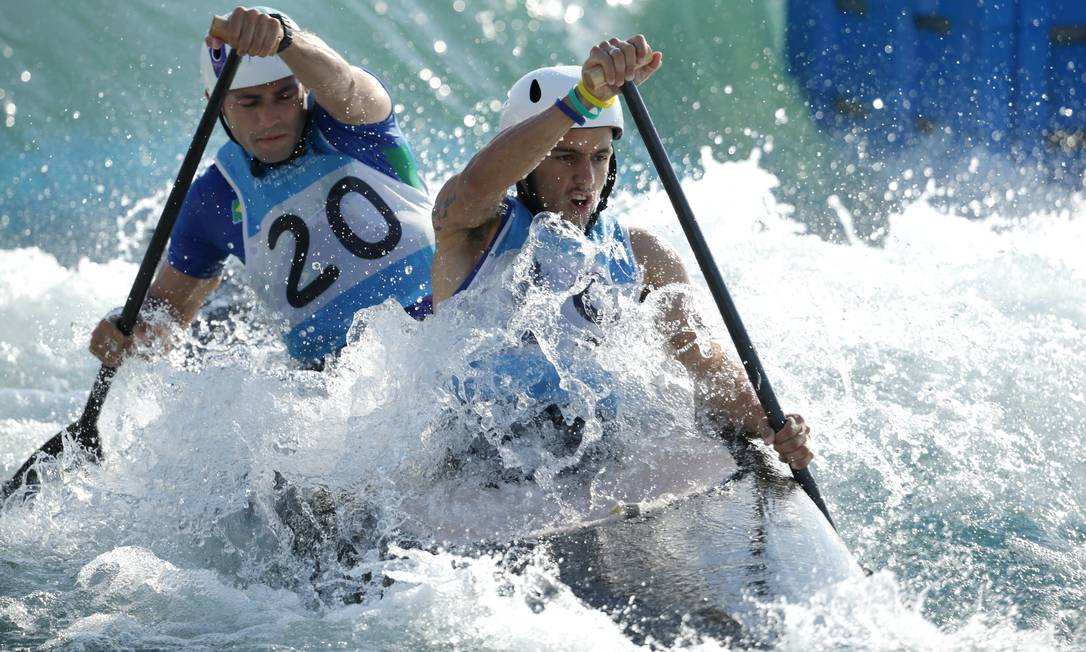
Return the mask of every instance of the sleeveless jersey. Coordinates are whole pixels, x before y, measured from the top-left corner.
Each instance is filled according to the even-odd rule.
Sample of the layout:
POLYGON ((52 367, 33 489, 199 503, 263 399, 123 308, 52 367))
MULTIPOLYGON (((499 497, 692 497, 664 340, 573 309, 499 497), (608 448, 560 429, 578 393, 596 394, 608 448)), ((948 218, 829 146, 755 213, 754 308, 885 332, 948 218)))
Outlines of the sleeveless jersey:
MULTIPOLYGON (((574 283, 585 284, 580 292, 570 294, 562 303, 560 309, 563 322, 572 330, 555 352, 560 357, 576 348, 582 340, 597 341, 603 334, 602 326, 617 317, 618 297, 624 295, 635 301, 640 297, 642 280, 630 243, 628 231, 613 217, 600 213, 585 234, 556 215, 542 214, 535 216, 515 198, 509 197, 505 201, 499 229, 490 246, 458 290, 457 294, 479 288, 480 293, 487 292, 498 275, 505 277, 504 283, 516 283, 508 273, 526 246, 531 245, 530 282, 558 292, 572 288, 574 283)), ((510 400, 521 389, 541 403, 562 405, 568 401, 568 393, 561 386, 559 373, 537 344, 534 333, 525 333, 520 345, 499 354, 484 364, 495 374, 516 380, 508 387, 510 400)), ((590 388, 609 397, 596 410, 603 414, 614 413, 616 398, 609 387, 613 384, 605 372, 596 377, 583 379, 590 388)), ((499 398, 477 395, 483 388, 474 383, 465 383, 463 390, 466 400, 499 398)))
POLYGON ((282 317, 289 326, 285 339, 291 355, 300 360, 318 360, 344 346, 355 312, 393 298, 410 313, 423 312, 430 295, 430 272, 434 248, 430 200, 425 190, 402 182, 334 148, 318 129, 308 129, 306 152, 287 163, 268 167, 262 176, 254 176, 250 168, 251 157, 237 144, 229 141, 217 154, 216 165, 239 199, 246 271, 251 287, 272 312, 282 317))

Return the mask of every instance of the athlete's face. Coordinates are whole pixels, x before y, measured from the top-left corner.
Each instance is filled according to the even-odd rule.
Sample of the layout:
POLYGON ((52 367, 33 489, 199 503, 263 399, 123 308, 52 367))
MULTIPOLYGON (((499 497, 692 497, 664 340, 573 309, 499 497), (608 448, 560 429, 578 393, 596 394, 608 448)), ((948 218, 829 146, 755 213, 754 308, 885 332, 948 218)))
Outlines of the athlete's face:
POLYGON ((265 84, 231 90, 225 100, 223 111, 235 139, 248 153, 264 163, 278 163, 290 157, 302 135, 306 117, 304 87, 292 76, 265 84))
POLYGON ((534 188, 545 210, 562 214, 564 218, 584 227, 595 210, 607 179, 610 158, 613 154, 612 142, 613 134, 611 127, 571 129, 535 170, 532 177, 534 188))

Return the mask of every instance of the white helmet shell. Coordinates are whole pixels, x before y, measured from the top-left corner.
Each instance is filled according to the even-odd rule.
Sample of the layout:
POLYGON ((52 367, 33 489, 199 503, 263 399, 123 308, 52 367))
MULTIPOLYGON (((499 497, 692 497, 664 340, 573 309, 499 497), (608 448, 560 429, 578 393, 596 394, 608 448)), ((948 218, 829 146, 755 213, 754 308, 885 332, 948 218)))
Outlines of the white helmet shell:
MULTIPOLYGON (((261 85, 291 76, 295 73, 276 55, 268 57, 242 56, 229 90, 261 85)), ((201 45, 201 69, 206 93, 211 94, 231 49, 229 45, 224 44, 220 50, 201 45)))
MULTIPOLYGON (((553 106, 556 100, 565 96, 581 79, 581 67, 571 65, 540 68, 521 77, 510 89, 500 117, 499 133, 532 117, 553 106)), ((616 99, 611 106, 603 110, 596 119, 586 119, 584 126, 575 124, 572 128, 612 127, 615 131, 615 139, 620 138, 624 127, 624 120, 620 102, 616 99)))

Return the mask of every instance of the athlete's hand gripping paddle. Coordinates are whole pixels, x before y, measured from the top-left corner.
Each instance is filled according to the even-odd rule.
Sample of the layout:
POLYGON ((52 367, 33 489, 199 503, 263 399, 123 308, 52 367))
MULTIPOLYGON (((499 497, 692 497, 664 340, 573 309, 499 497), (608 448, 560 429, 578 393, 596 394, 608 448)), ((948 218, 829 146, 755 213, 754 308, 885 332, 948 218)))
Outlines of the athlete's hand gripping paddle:
MULTIPOLYGON (((117 324, 118 328, 126 337, 130 337, 181 208, 218 117, 239 63, 239 57, 231 50, 217 81, 169 195, 117 324)), ((28 488, 40 484, 36 466, 39 461, 56 456, 67 448, 68 442, 75 443, 85 459, 95 462, 101 457, 101 443, 97 424, 101 409, 117 370, 102 364, 80 418, 50 439, 25 461, 0 491, 0 499, 5 499, 25 483, 28 488)), ((221 28, 222 22, 220 18, 212 29, 221 28)))
MULTIPOLYGON (((707 244, 696 221, 636 85, 627 81, 621 88, 624 99, 645 144, 719 310, 752 385, 767 416, 770 427, 776 433, 785 427, 786 419, 735 306, 728 292, 707 244)), ((792 475, 834 528, 834 524, 810 470, 792 468, 792 475)), ((595 86, 605 85, 604 72, 599 68, 592 68, 589 73, 595 86)))

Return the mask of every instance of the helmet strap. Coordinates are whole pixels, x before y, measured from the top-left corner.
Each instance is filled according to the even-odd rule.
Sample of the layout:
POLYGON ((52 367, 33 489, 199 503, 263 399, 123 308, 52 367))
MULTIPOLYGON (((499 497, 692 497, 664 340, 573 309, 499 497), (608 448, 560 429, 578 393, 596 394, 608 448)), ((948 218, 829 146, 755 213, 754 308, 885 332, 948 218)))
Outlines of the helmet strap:
POLYGON ((597 215, 607 208, 608 200, 617 179, 617 168, 616 155, 612 152, 609 163, 608 173, 605 184, 601 192, 599 201, 595 213, 597 215))
POLYGON ((535 189, 535 185, 533 177, 534 171, 516 184, 517 194, 517 199, 534 215, 545 211, 545 209, 535 189))
POLYGON ((233 135, 231 130, 225 118, 224 112, 220 111, 218 118, 219 122, 223 128, 230 140, 240 145, 236 139, 233 135))

